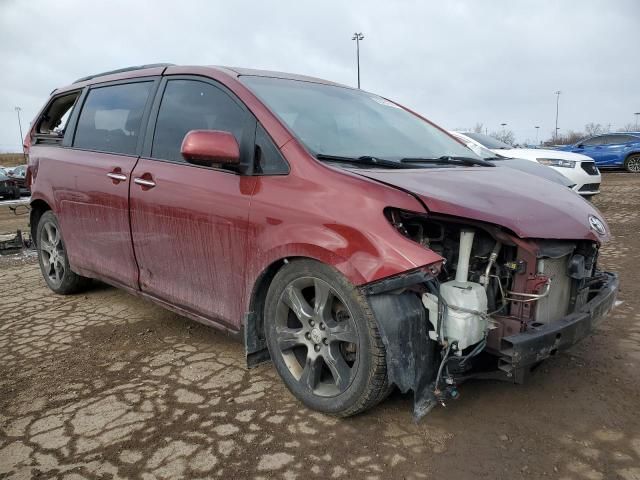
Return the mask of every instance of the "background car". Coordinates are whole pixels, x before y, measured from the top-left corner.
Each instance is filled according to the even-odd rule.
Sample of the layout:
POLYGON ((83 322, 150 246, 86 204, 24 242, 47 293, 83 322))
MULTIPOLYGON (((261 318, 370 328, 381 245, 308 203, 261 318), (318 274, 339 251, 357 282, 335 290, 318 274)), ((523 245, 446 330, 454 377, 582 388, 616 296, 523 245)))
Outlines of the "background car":
POLYGON ((593 159, 581 154, 548 149, 515 148, 490 136, 473 132, 455 132, 460 135, 500 155, 534 161, 552 168, 566 177, 574 184, 573 190, 585 197, 590 197, 599 193, 601 178, 600 173, 593 159))
POLYGON ((562 146, 559 150, 583 154, 593 158, 599 168, 609 168, 624 167, 628 172, 640 173, 640 132, 627 132, 625 133, 612 133, 594 136, 586 138, 573 145, 562 146))
POLYGON ((448 132, 463 143, 475 153, 482 158, 496 165, 510 168, 537 176, 555 182, 572 189, 575 185, 569 178, 559 173, 552 169, 538 163, 518 158, 512 158, 495 153, 457 132, 452 131, 448 132))
POLYGON ((20 189, 16 181, 3 173, 0 173, 0 197, 5 198, 11 198, 16 199, 20 198, 20 189))
POLYGON ((21 192, 22 193, 30 194, 29 188, 26 182, 27 165, 21 165, 15 167, 6 174, 18 184, 21 192))

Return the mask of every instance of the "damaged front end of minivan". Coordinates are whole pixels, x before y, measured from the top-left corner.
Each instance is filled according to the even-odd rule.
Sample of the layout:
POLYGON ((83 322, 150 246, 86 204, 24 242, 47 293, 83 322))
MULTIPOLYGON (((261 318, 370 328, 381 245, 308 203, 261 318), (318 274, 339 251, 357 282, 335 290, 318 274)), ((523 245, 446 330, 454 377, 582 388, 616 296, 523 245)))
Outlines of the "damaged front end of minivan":
POLYGON ((459 397, 458 386, 469 378, 488 378, 522 383, 527 373, 542 361, 586 337, 613 307, 618 289, 617 275, 598 270, 599 241, 591 240, 557 240, 523 239, 498 226, 444 215, 410 212, 389 208, 384 212, 392 225, 404 236, 439 254, 443 258, 442 262, 365 285, 361 289, 369 297, 386 349, 389 380, 403 392, 414 391, 414 415, 417 420, 437 405, 459 397))

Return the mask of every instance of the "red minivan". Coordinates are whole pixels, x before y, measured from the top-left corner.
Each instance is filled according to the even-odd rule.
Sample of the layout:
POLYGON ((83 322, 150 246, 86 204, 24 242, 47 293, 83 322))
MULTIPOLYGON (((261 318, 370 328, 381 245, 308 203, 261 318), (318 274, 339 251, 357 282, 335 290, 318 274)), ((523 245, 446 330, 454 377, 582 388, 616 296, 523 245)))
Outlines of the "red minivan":
POLYGON ((437 404, 458 396, 458 385, 466 379, 484 377, 520 382, 541 361, 587 336, 613 306, 618 288, 618 276, 597 269, 598 250, 610 234, 598 210, 562 185, 488 163, 431 122, 392 101, 368 92, 309 77, 245 69, 154 64, 89 76, 53 92, 24 141, 29 153, 28 176, 32 192, 31 226, 44 279, 52 290, 63 295, 78 292, 93 278, 152 300, 187 317, 236 334, 244 340, 249 366, 270 358, 289 390, 309 408, 344 417, 363 411, 385 398, 394 386, 414 393, 414 412, 418 417, 437 404))

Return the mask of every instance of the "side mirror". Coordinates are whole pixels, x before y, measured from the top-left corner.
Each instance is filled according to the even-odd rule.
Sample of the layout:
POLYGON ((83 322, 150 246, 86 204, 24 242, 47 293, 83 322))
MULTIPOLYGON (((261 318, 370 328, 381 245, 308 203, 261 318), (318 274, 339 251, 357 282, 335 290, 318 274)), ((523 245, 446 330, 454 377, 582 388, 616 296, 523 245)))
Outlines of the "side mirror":
POLYGON ((577 144, 576 143, 575 148, 582 148, 585 146, 581 143, 577 144))
POLYGON ((214 164, 233 165, 240 165, 240 154, 238 142, 232 134, 224 131, 210 130, 192 130, 187 133, 181 145, 181 153, 184 159, 189 163, 206 166, 210 166, 214 164))

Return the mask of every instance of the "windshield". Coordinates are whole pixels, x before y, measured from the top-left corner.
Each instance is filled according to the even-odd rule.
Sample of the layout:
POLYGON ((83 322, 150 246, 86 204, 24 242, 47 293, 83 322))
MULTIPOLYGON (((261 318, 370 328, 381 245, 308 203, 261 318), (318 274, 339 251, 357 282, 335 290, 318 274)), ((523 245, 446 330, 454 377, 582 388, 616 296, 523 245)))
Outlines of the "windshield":
POLYGON ((512 149, 513 147, 490 136, 479 133, 471 132, 464 132, 464 135, 478 142, 488 149, 512 149))
POLYGON ((462 142, 477 155, 484 159, 498 160, 502 160, 506 158, 493 152, 492 151, 477 143, 471 141, 462 134, 455 132, 450 132, 451 134, 462 142))
POLYGON ((357 158, 366 156, 398 161, 403 158, 478 157, 471 151, 434 126, 383 98, 363 91, 337 86, 294 80, 249 76, 242 76, 241 80, 283 121, 314 155, 326 155, 357 158))

